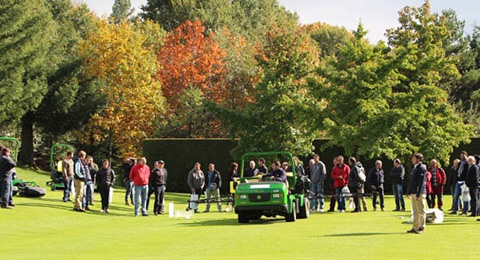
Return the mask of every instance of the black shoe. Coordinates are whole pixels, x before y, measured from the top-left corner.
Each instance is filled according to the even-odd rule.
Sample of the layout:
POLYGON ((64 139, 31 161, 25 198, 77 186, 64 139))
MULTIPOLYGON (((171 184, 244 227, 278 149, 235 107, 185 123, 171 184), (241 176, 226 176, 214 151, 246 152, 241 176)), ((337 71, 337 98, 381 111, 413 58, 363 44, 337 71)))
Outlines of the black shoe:
POLYGON ((11 203, 9 203, 8 206, 13 207, 15 207, 15 204, 11 203))
POLYGON ((472 214, 467 217, 478 217, 474 214, 472 214))
POLYGON ((477 221, 480 221, 480 219, 477 219, 477 221))
POLYGON ((393 211, 396 212, 400 211, 400 209, 396 208, 398 209, 394 209, 393 211))
POLYGON ((91 211, 89 210, 91 210, 88 206, 84 208, 86 209, 85 210, 91 211))
POLYGON ((146 213, 142 213, 142 216, 150 216, 146 213))
POLYGON ((424 227, 420 227, 418 231, 424 231, 426 229, 424 227))
POLYGON ((416 230, 412 228, 412 229, 407 231, 407 233, 416 233, 417 231, 416 230))
POLYGON ((457 215, 457 212, 455 211, 450 212, 449 214, 453 215, 457 215))
POLYGON ((359 213, 361 211, 359 210, 355 210, 350 213, 359 213))
POLYGON ((328 212, 335 212, 335 210, 333 209, 329 209, 328 212))
POLYGON ((399 211, 404 212, 406 211, 405 208, 403 208, 399 211))

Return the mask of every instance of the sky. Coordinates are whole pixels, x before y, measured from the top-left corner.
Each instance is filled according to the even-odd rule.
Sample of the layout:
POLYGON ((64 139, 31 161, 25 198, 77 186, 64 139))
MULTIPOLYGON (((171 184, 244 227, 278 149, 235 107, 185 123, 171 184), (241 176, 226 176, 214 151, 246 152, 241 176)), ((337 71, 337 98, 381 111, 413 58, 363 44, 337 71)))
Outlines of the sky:
MULTIPOLYGON (((333 25, 342 26, 350 30, 355 30, 359 22, 363 22, 364 26, 369 32, 366 37, 372 42, 376 42, 380 40, 385 40, 384 34, 386 29, 393 28, 398 26, 398 11, 405 6, 419 6, 423 4, 424 0, 320 0, 279 0, 279 2, 289 10, 298 13, 301 24, 306 24, 316 22, 324 22, 333 25)), ((476 24, 480 25, 480 0, 430 0, 431 5, 433 12, 440 12, 446 9, 452 9, 456 11, 458 17, 466 22, 465 31, 470 34, 476 24)), ((85 2, 94 11, 99 15, 110 15, 114 0, 74 0, 78 2, 85 2)), ((140 7, 146 3, 146 0, 131 0, 132 6, 135 8, 136 12, 140 11, 140 7)))

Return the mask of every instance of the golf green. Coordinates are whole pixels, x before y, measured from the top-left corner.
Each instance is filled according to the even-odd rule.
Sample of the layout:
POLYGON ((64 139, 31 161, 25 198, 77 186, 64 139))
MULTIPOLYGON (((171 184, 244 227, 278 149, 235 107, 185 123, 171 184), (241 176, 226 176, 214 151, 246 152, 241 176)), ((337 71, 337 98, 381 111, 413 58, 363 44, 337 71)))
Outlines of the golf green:
MULTIPOLYGON (((471 259, 478 258, 478 247, 480 224, 475 218, 455 216, 446 216, 444 224, 427 224, 426 234, 418 235, 405 233, 412 225, 405 222, 409 217, 409 212, 392 212, 394 205, 393 196, 386 196, 386 212, 338 213, 312 213, 308 219, 302 219, 292 223, 286 223, 282 217, 263 219, 247 224, 238 224, 236 214, 232 212, 218 213, 214 205, 211 212, 195 214, 190 219, 180 218, 169 218, 168 214, 159 216, 134 217, 133 207, 124 205, 124 190, 116 188, 110 214, 100 213, 100 195, 95 193, 95 204, 89 212, 84 213, 74 212, 72 202, 62 202, 62 191, 48 191, 44 198, 32 198, 14 197, 16 208, 12 210, 0 209, 0 237, 2 241, 0 252, 0 259, 270 259, 471 259)), ((19 175, 23 180, 34 180, 43 186, 50 176, 23 169, 18 169, 19 175)), ((166 202, 175 202, 175 210, 185 210, 188 194, 167 193, 166 202)), ((444 200, 447 208, 451 205, 451 196, 447 195, 444 200)), ((200 212, 206 206, 200 205, 200 212)), ((368 199, 369 207, 372 199, 368 199)))

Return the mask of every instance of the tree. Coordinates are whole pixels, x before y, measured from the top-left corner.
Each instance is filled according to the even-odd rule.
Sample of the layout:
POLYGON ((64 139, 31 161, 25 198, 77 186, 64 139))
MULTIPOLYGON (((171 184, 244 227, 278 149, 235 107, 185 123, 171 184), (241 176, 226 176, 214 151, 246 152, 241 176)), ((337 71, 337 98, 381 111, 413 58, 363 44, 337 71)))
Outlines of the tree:
MULTIPOLYGON (((22 122, 22 128, 28 126, 30 119, 33 115, 32 111, 39 105, 47 89, 46 77, 48 64, 48 51, 51 45, 50 37, 53 33, 52 19, 44 0, 34 1, 21 1, 7 0, 0 3, 0 44, 0 83, 1 87, 0 96, 1 104, 3 108, 0 112, 0 125, 5 126, 9 124, 18 124, 20 118, 22 122)), ((33 165, 33 154, 24 153, 25 149, 33 151, 33 147, 26 147, 33 142, 26 143, 22 142, 22 152, 19 156, 20 161, 28 165, 33 165)), ((22 132, 22 140, 33 140, 33 132, 22 132)))
MULTIPOLYGON (((182 119, 183 111, 176 111, 181 109, 182 103, 192 101, 179 94, 187 94, 186 90, 192 88, 200 90, 203 99, 221 103, 225 98, 226 93, 225 86, 222 81, 224 70, 222 62, 225 56, 225 52, 220 48, 214 38, 214 34, 205 36, 204 31, 205 29, 199 20, 186 22, 169 33, 165 39, 164 46, 160 49, 158 58, 162 68, 158 73, 158 77, 162 83, 163 89, 163 94, 166 98, 169 106, 169 113, 178 115, 178 118, 173 118, 187 123, 184 125, 178 125, 178 122, 166 126, 170 128, 175 125, 179 126, 184 129, 193 129, 186 126, 193 123, 184 121, 188 119, 195 120, 199 120, 205 127, 202 132, 180 131, 177 129, 167 130, 167 132, 177 131, 176 137, 180 134, 185 133, 186 137, 197 136, 205 136, 201 133, 211 136, 215 133, 214 129, 207 127, 213 123, 201 119, 213 119, 209 117, 194 118, 190 116, 182 119)), ((203 107, 203 103, 198 105, 203 107)))
POLYGON ((321 57, 325 57, 334 55, 338 52, 348 39, 352 37, 352 34, 343 27, 334 26, 323 23, 317 23, 310 24, 303 26, 304 29, 311 37, 317 44, 321 57))
POLYGON ((455 59, 446 56, 442 40, 449 35, 444 23, 437 23, 437 16, 430 13, 428 0, 421 8, 406 7, 400 11, 400 26, 387 32, 390 49, 385 48, 381 42, 374 47, 368 45, 362 38, 365 33, 361 27, 354 33, 357 39, 345 46, 339 57, 333 59, 321 75, 320 87, 326 87, 324 98, 327 104, 325 113, 328 117, 322 120, 330 135, 334 137, 331 142, 346 147, 348 153, 363 155, 369 158, 385 155, 391 159, 402 156, 409 156, 414 152, 422 152, 426 158, 437 158, 448 164, 448 160, 453 148, 462 142, 468 142, 472 128, 461 120, 448 101, 448 93, 440 87, 443 77, 456 75, 455 59), (325 93, 330 91, 335 93, 325 93))
POLYGON ((110 16, 110 20, 111 19, 113 23, 118 24, 123 20, 127 20, 134 14, 135 10, 131 5, 131 1, 129 0, 115 0, 115 1, 112 7, 112 12, 110 16))
MULTIPOLYGON (((79 135, 86 143, 93 139, 94 144, 106 143, 109 157, 113 156, 114 148, 118 149, 118 156, 123 157, 129 155, 139 155, 142 140, 151 135, 154 129, 154 122, 164 111, 164 100, 161 94, 161 83, 155 77, 160 67, 148 37, 144 32, 151 30, 162 30, 147 21, 145 27, 140 24, 134 25, 123 20, 119 25, 109 24, 104 20, 99 20, 95 31, 89 33, 85 41, 81 42, 79 52, 84 59, 85 67, 85 73, 89 76, 107 81, 107 86, 100 89, 100 94, 105 96, 106 105, 103 110, 93 115, 89 122, 79 135)), ((159 32, 150 32, 158 36, 159 32)), ((164 39, 156 39, 161 42, 164 39)), ((154 47, 159 45, 155 42, 154 47)))
POLYGON ((261 47, 256 59, 263 70, 261 81, 257 84, 253 103, 247 103, 244 110, 238 111, 217 106, 217 112, 221 115, 224 125, 229 128, 232 138, 239 138, 237 147, 231 152, 237 158, 245 152, 253 151, 285 150, 302 156, 312 152, 314 133, 307 131, 308 120, 305 112, 307 107, 312 105, 305 87, 305 79, 313 70, 318 62, 316 49, 313 45, 308 35, 304 33, 298 25, 289 23, 272 25, 265 33, 265 42, 261 47))
POLYGON ((325 147, 336 145, 344 148, 346 153, 351 155, 364 156, 371 158, 385 155, 391 158, 395 157, 405 149, 397 138, 393 138, 390 129, 394 128, 396 115, 390 110, 390 102, 392 94, 392 86, 398 84, 393 66, 393 59, 387 55, 388 50, 384 43, 380 42, 375 46, 371 45, 364 37, 366 32, 360 24, 353 37, 347 38, 333 56, 329 56, 319 71, 319 80, 310 80, 311 92, 322 106, 312 107, 311 116, 315 123, 312 127, 327 130, 329 141, 325 147))

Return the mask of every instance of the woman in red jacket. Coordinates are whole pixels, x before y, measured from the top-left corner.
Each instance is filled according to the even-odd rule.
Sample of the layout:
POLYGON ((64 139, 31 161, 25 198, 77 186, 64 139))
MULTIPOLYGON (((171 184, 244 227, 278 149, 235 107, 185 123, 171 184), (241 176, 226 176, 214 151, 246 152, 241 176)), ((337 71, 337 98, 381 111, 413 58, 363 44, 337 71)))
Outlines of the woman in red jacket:
POLYGON ((431 172, 429 171, 427 171, 426 176, 426 189, 427 197, 426 195, 427 204, 429 208, 433 208, 434 207, 434 203, 432 207, 432 195, 434 201, 434 196, 431 182, 432 176, 431 172))
POLYGON ((446 183, 446 174, 444 170, 440 167, 438 165, 437 160, 433 159, 430 164, 429 172, 431 173, 431 178, 430 183, 431 193, 429 193, 430 200, 429 207, 434 209, 435 205, 435 199, 437 196, 438 205, 438 209, 443 210, 443 197, 444 187, 446 183))

